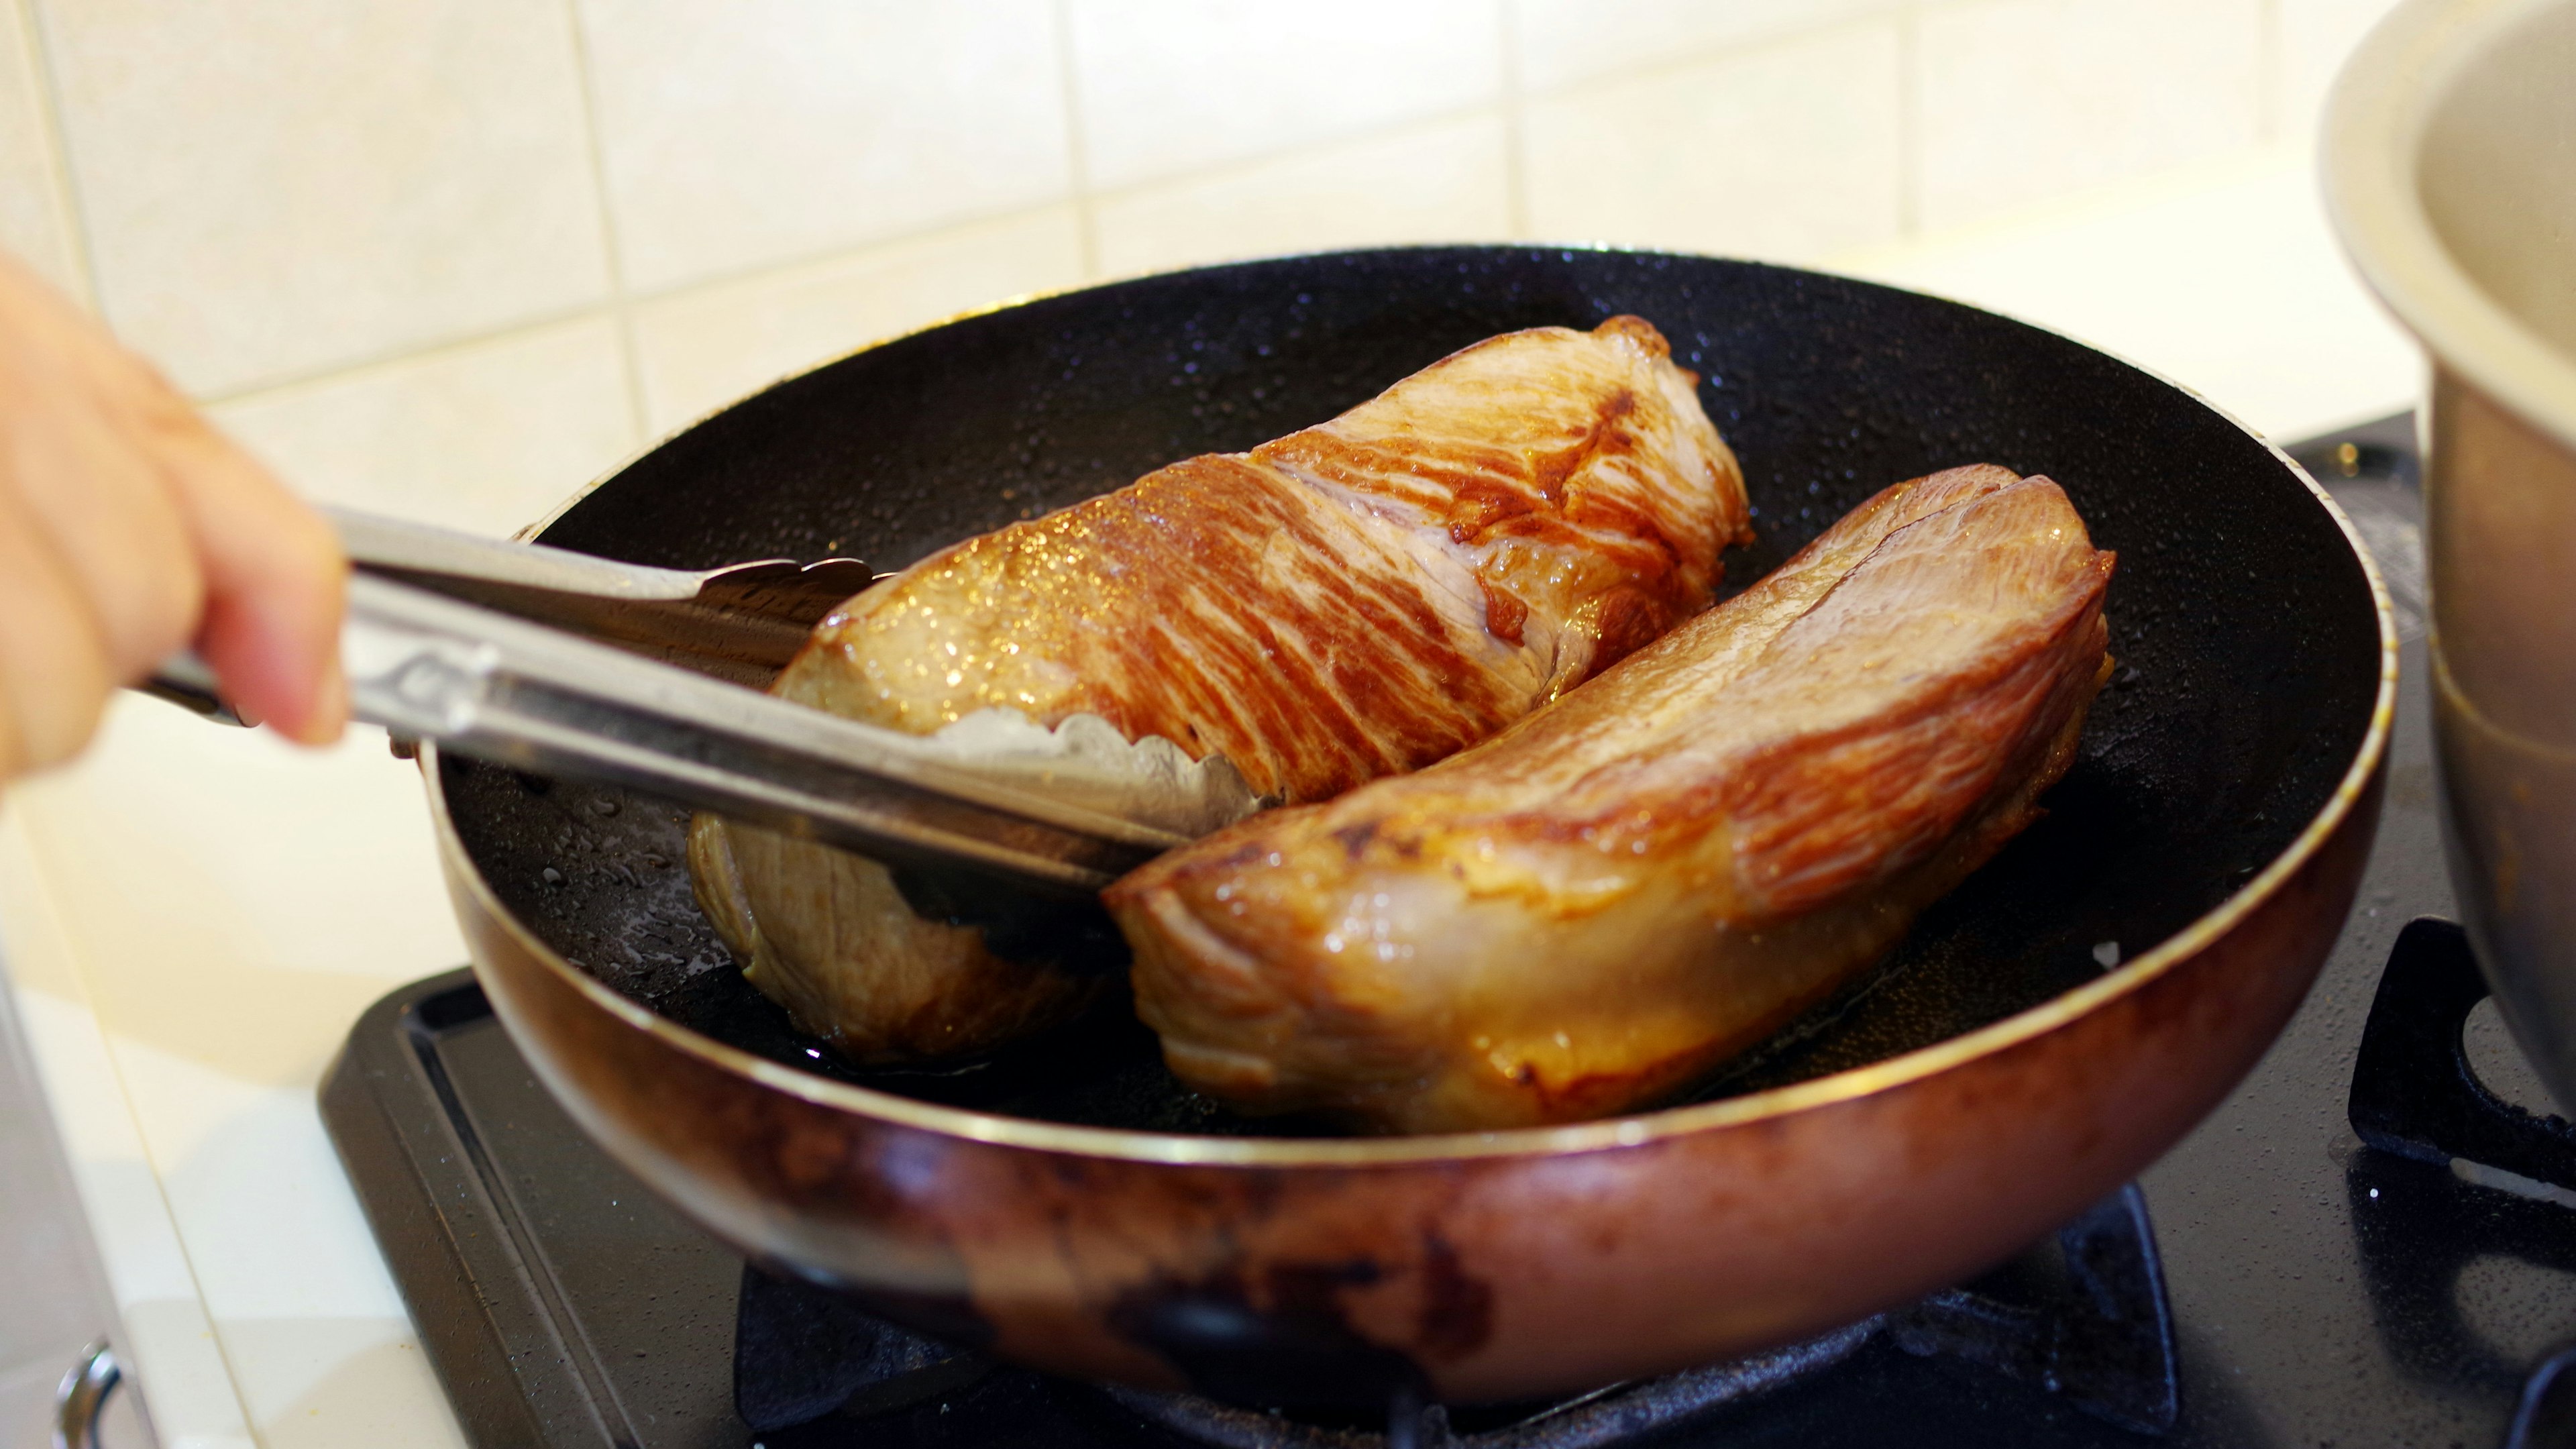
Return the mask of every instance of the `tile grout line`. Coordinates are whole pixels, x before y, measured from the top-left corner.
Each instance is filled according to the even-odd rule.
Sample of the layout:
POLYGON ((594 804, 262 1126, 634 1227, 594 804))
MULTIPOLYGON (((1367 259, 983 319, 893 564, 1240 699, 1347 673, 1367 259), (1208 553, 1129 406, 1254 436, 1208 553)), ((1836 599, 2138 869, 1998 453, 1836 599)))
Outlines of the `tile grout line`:
POLYGON ((1074 204, 1069 198, 1061 197, 942 220, 921 229, 844 241, 789 256, 710 272, 667 285, 631 290, 628 300, 638 308, 708 290, 763 281, 878 250, 931 242, 969 231, 1028 220, 1055 209, 1074 204))
MULTIPOLYGON (((613 294, 608 305, 583 305, 429 343, 408 344, 289 374, 266 378, 197 398, 205 406, 227 405, 330 382, 374 369, 449 355, 601 315, 618 326, 639 439, 648 420, 632 314, 644 305, 705 290, 760 281, 877 249, 924 242, 964 230, 1033 216, 1064 202, 1053 201, 958 219, 916 231, 875 237, 643 291, 631 290, 624 279, 596 125, 596 104, 576 16, 590 156, 601 197, 603 231, 607 234, 613 294)), ((1471 120, 1495 111, 1495 102, 1483 101, 1359 133, 1264 151, 1104 190, 1092 185, 1083 144, 1070 41, 1069 0, 1055 0, 1060 60, 1065 69, 1068 139, 1076 174, 1074 197, 1086 281, 1099 279, 1097 212, 1100 204, 1166 187, 1190 185, 1345 146, 1367 144, 1471 120)), ((1695 51, 1653 67, 1555 88, 1549 95, 1580 91, 1770 49, 1838 31, 1875 24, 1888 17, 1862 16, 1695 51)), ((1524 119, 1527 95, 1518 83, 1518 48, 1511 46, 1511 79, 1500 105, 1507 135, 1507 185, 1513 188, 1513 226, 1525 236, 1527 224, 1517 133, 1524 119)))
MULTIPOLYGON (((1541 100, 1609 93, 1632 85, 1664 79, 1702 66, 1751 57, 1839 33, 1852 33, 1910 19, 1916 8, 1909 4, 1791 27, 1665 55, 1650 62, 1625 66, 1533 91, 1531 98, 1541 100)), ((1941 8, 1928 0, 1924 9, 1941 8)))
MULTIPOLYGON (((714 272, 672 285, 624 293, 622 301, 586 304, 544 313, 483 330, 366 353, 313 368, 261 378, 239 386, 194 396, 202 407, 222 406, 339 380, 347 376, 414 361, 427 360, 513 339, 593 317, 606 317, 696 293, 764 281, 881 249, 922 244, 971 230, 1029 219, 1069 203, 1063 199, 948 221, 925 229, 852 242, 726 271, 714 272)), ((1268 153, 1250 160, 1221 163, 1102 192, 1086 191, 1072 203, 1087 220, 1096 200, 1114 200, 1164 187, 1195 184, 1315 152, 1390 138, 1476 118, 1495 109, 1489 102, 1420 119, 1381 132, 1268 153)))
POLYGON ((594 181, 605 265, 610 292, 610 316, 617 333, 630 418, 629 446, 642 442, 649 435, 650 416, 632 303, 627 286, 621 235, 607 173, 591 50, 576 0, 564 0, 564 16, 569 29, 584 121, 585 152, 594 181))
POLYGON ((1526 171, 1527 121, 1521 60, 1521 39, 1511 0, 1495 0, 1505 143, 1506 149, 1504 174, 1506 227, 1512 240, 1525 240, 1531 231, 1526 171))
POLYGON ((522 339, 559 327, 596 319, 613 319, 614 304, 601 301, 543 313, 483 330, 427 342, 408 343, 299 371, 264 377, 226 390, 190 395, 200 408, 214 408, 263 399, 344 380, 406 363, 433 361, 489 345, 522 339))
POLYGON ((2280 0, 2260 0, 2256 43, 2257 139, 2262 144, 2282 139, 2286 131, 2286 38, 2280 0))
MULTIPOLYGON (((426 360, 512 339, 594 317, 612 317, 615 303, 586 303, 432 341, 407 343, 308 369, 266 377, 224 390, 194 396, 200 406, 218 406, 333 381, 349 375, 419 360, 426 360)), ((1069 203, 1057 200, 976 216, 894 236, 874 238, 694 278, 685 282, 627 293, 626 306, 633 310, 700 292, 767 280, 885 248, 921 244, 975 229, 1029 219, 1069 203)))
POLYGON ((1898 14, 1898 96, 1898 237, 1911 242, 1921 234, 1923 145, 1922 138, 1924 87, 1919 73, 1921 52, 1918 8, 1910 4, 1898 14))
POLYGON ((1050 10, 1058 66, 1072 204, 1075 208, 1080 271, 1085 282, 1096 280, 1100 273, 1100 248, 1094 196, 1089 173, 1086 135, 1083 127, 1079 78, 1072 33, 1071 0, 1054 0, 1050 10))
POLYGON ((12 22, 17 26, 36 84, 41 122, 45 128, 50 190, 61 214, 74 265, 89 308, 103 323, 107 316, 92 233, 71 166, 70 148, 59 83, 47 38, 48 29, 39 13, 40 0, 12 0, 12 22))
POLYGON ((1098 200, 1115 202, 1169 187, 1185 187, 1247 173, 1272 164, 1309 157, 1327 151, 1401 138, 1477 119, 1499 110, 1498 99, 1488 99, 1423 116, 1410 118, 1371 131, 1341 135, 1157 175, 1149 179, 1108 188, 1097 193, 1098 200))

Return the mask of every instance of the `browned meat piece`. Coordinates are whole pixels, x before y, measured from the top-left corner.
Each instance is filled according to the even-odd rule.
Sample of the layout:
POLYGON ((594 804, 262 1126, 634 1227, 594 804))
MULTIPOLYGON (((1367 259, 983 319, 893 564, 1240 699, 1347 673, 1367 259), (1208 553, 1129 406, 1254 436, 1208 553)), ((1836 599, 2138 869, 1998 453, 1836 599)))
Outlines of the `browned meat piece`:
POLYGON ((1264 813, 1156 860, 1117 883, 1105 896, 1134 948, 1136 1001, 1176 1074, 1246 1111, 1320 1110, 1367 1128, 1404 1132, 1480 1129, 1585 1119, 1653 1102, 1773 1031, 1889 948, 1923 907, 1953 887, 2038 814, 2034 798, 2068 768, 2088 704, 2109 667, 2100 601, 2113 567, 2055 483, 1980 465, 1888 488, 1762 581, 1487 743, 1413 775, 1382 780, 1315 807, 1264 813))
MULTIPOLYGON (((1723 546, 1751 538, 1740 473, 1659 334, 1637 318, 1615 318, 1589 334, 1549 327, 1501 336, 1451 355, 1328 423, 1239 454, 1189 458, 1109 495, 948 548, 825 619, 772 692, 860 720, 926 734, 984 707, 1016 708, 1044 724, 1089 711, 1134 738, 1161 734, 1196 755, 1224 753, 1258 791, 1294 801, 1321 800, 1377 776, 1416 768, 1485 738, 1707 605, 1723 546)), ((701 818, 691 837, 699 897, 757 983, 811 1030, 862 1060, 934 1057, 981 1049, 1060 1021, 1096 991, 1098 978, 991 954, 977 930, 914 917, 877 864, 775 834, 701 818)))

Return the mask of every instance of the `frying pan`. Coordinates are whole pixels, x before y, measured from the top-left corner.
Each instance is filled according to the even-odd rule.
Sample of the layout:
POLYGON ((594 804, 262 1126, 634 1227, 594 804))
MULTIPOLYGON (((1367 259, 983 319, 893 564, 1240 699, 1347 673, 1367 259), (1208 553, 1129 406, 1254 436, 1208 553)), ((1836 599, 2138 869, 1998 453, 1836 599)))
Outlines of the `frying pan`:
POLYGON ((2374 822, 2393 695, 2395 632, 2377 580, 2334 505, 2283 455, 2185 391, 2061 337, 1951 303, 1826 276, 1722 260, 1612 251, 1467 246, 1318 255, 1162 275, 1009 305, 865 350, 753 396, 646 452, 547 523, 544 542, 648 564, 695 569, 745 557, 859 555, 893 568, 958 538, 1119 486, 1169 459, 1253 443, 1325 419, 1456 348, 1505 330, 1637 314, 1661 327, 1747 471, 1761 541, 1727 561, 1739 588, 1885 483, 1981 459, 2058 479, 2119 563, 2107 606, 2119 668, 2044 819, 1927 916, 1889 959, 1771 1045, 1663 1111, 1555 1129, 1366 1140, 1232 1117, 1164 1074, 1149 1035, 1116 1006, 1036 1044, 957 1069, 862 1072, 839 1064, 743 982, 690 899, 675 807, 425 753, 445 869, 490 999, 543 1080, 615 1157, 714 1235, 771 1267, 849 1290, 898 1321, 1047 1370, 1258 1403, 1480 1402, 1592 1386, 1784 1343, 1920 1296, 2000 1261, 2135 1174, 2223 1098, 2295 1009, 2349 909, 2374 822))

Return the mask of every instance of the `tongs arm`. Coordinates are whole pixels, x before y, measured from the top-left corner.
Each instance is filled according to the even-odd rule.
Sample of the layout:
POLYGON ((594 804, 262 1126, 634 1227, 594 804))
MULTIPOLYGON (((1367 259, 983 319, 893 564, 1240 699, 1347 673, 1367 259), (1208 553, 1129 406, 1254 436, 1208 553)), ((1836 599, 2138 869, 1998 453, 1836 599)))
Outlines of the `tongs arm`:
POLYGON ((631 786, 684 804, 798 833, 898 864, 972 867, 1065 895, 1092 892, 1186 837, 1009 787, 950 759, 920 737, 850 721, 393 582, 362 575, 352 580, 343 651, 355 714, 397 732, 433 740, 445 749, 534 772, 631 786))
POLYGON ((325 508, 357 569, 744 683, 764 686, 801 648, 814 624, 878 577, 865 563, 841 557, 804 565, 781 558, 694 572, 621 562, 539 544, 511 542, 345 509, 325 508))

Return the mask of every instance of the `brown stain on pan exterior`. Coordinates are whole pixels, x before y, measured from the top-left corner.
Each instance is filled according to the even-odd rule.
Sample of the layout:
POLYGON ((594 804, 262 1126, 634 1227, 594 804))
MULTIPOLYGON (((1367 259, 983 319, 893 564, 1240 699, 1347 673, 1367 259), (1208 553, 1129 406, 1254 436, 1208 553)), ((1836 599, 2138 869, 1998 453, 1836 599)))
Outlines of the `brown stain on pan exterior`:
POLYGON ((1120 1294, 1105 1316, 1112 1330, 1173 1363, 1190 1389, 1224 1401, 1300 1404, 1385 1401, 1402 1392, 1420 1393, 1429 1386, 1421 1368, 1402 1351, 1377 1342, 1352 1326, 1341 1302, 1344 1291, 1374 1285, 1385 1275, 1366 1257, 1331 1262, 1273 1262, 1253 1271, 1229 1267, 1196 1280, 1158 1279, 1120 1294))
POLYGON ((2185 1133, 2250 1068, 2298 1004, 2349 908, 2378 812, 2376 768, 2314 851, 2223 932, 2046 1029, 1878 1088, 1581 1150, 1310 1160, 1333 1143, 1226 1143, 1283 1161, 1158 1161, 1148 1141, 1128 1156, 934 1130, 897 1119, 940 1109, 854 1110, 847 1090, 740 1060, 649 1016, 568 967, 495 909, 440 815, 443 852, 487 992, 541 1076, 615 1156, 720 1238, 811 1277, 864 1289, 901 1318, 934 1331, 980 1326, 997 1352, 1057 1372, 1171 1388, 1228 1375, 1175 1346, 1179 1323, 1343 1347, 1376 1386, 1401 1358, 1440 1399, 1468 1402, 1565 1389, 1677 1368, 1796 1339, 1921 1295, 1997 1262, 2111 1190, 2185 1133))
POLYGON ((1423 1299, 1415 1339, 1422 1352, 1436 1361, 1468 1358, 1491 1338, 1495 1290, 1492 1284, 1465 1271, 1456 1248, 1435 1230, 1425 1229, 1422 1244, 1423 1299))

